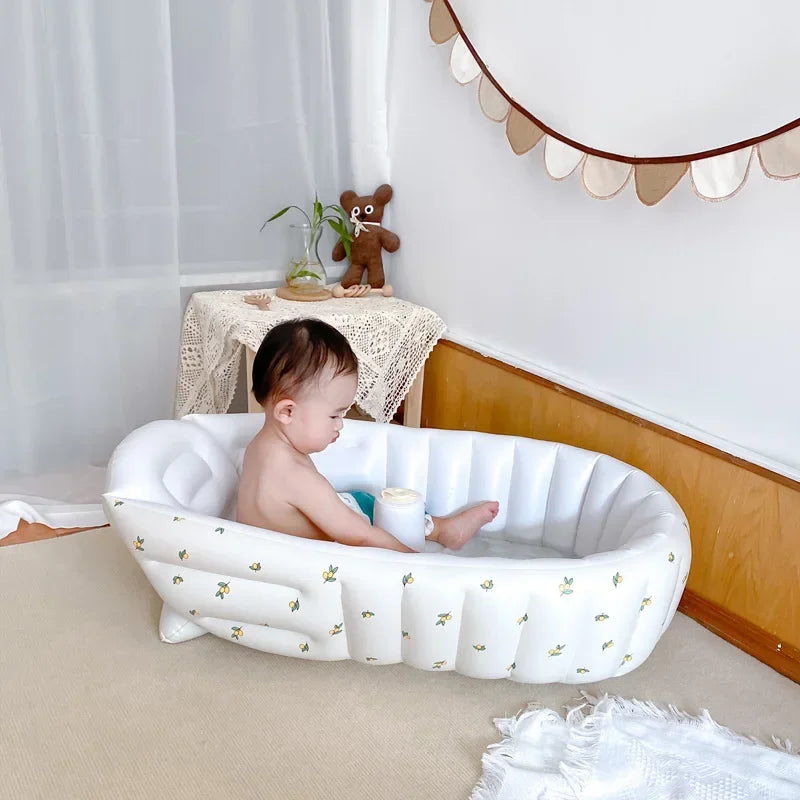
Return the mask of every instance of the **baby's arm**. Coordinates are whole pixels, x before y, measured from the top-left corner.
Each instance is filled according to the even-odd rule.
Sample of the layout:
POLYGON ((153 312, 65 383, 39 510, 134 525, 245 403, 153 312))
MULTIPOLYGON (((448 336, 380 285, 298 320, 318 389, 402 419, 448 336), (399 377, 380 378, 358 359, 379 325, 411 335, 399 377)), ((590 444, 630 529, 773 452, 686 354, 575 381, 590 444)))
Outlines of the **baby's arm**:
POLYGON ((302 490, 292 501, 293 505, 307 517, 322 531, 333 540, 346 545, 383 548, 406 553, 415 552, 400 542, 383 529, 372 525, 342 502, 329 482, 321 474, 309 472, 308 476, 304 476, 302 490))

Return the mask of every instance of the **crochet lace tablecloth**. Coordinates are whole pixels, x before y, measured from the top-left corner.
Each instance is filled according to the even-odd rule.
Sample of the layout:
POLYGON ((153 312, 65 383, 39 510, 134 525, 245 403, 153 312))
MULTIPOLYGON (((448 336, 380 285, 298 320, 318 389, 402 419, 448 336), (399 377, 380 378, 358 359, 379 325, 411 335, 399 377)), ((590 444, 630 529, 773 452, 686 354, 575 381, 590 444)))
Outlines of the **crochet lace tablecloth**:
POLYGON ((175 407, 176 418, 191 413, 225 413, 233 398, 244 346, 256 351, 269 330, 282 321, 304 317, 319 318, 337 328, 348 340, 359 362, 358 388, 355 403, 378 422, 387 422, 392 418, 446 327, 442 319, 432 310, 398 299, 379 296, 357 299, 338 299, 321 302, 291 302, 273 296, 270 309, 265 312, 243 301, 243 297, 254 292, 225 290, 195 293, 190 299, 185 312, 181 341, 179 374, 175 407))

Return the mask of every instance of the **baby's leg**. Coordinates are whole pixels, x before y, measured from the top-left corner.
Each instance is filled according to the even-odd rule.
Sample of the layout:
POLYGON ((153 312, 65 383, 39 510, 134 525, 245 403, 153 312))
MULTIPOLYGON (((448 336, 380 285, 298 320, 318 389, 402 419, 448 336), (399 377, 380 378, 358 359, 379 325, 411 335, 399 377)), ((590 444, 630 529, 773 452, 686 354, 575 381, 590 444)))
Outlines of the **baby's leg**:
POLYGON ((434 526, 433 531, 426 539, 437 542, 448 549, 459 549, 468 541, 476 535, 481 528, 495 519, 499 511, 499 502, 486 502, 449 517, 433 517, 434 526))

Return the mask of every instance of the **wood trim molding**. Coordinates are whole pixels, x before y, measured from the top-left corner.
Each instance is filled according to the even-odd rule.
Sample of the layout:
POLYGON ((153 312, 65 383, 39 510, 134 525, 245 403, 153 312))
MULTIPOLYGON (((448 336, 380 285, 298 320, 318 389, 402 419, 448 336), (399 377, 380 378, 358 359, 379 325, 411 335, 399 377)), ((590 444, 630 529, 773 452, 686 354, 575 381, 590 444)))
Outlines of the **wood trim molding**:
POLYGON ((650 430, 702 451, 740 467, 796 490, 800 491, 800 481, 791 478, 688 436, 615 407, 557 383, 501 361, 492 357, 483 355, 465 346, 449 340, 443 340, 436 347, 449 348, 465 354, 483 359, 498 368, 550 389, 633 423, 640 427, 650 430))
POLYGON ((800 649, 784 642, 741 617, 687 589, 684 593, 678 609, 710 631, 794 681, 800 684, 800 649))

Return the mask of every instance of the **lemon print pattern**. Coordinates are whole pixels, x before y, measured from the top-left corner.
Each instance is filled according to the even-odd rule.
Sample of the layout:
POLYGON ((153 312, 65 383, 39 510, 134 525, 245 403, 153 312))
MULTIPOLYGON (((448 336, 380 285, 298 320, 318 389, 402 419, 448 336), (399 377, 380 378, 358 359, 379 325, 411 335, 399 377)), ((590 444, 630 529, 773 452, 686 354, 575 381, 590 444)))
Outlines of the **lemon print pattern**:
POLYGON ((115 500, 113 505, 116 507, 120 506, 124 504, 124 502, 120 500, 115 500))
POLYGON ((585 674, 589 673, 589 669, 582 667, 576 669, 576 673, 579 674, 585 674))
POLYGON ((516 664, 514 661, 513 663, 507 666, 506 669, 506 670, 510 672, 516 668, 516 664))
POLYGON ((329 630, 329 635, 333 636, 338 634, 342 632, 343 628, 343 623, 339 623, 334 625, 333 629, 329 630))
POLYGON ((517 624, 520 625, 528 621, 528 616, 526 612, 525 614, 517 619, 517 624))
POLYGON ((481 644, 476 644, 472 646, 476 651, 481 652, 485 651, 486 649, 485 645, 481 644))
POLYGON ((143 547, 144 541, 145 540, 140 537, 136 537, 138 538, 132 542, 134 549, 139 551, 143 551, 143 547))
POLYGON ((231 637, 237 641, 243 637, 243 629, 239 626, 234 626, 231 628, 232 632, 231 637))
POLYGON ((299 648, 301 652, 308 652, 309 650, 309 646, 307 642, 306 642, 299 644, 299 648))
POLYGON ((289 602, 289 606, 292 613, 293 612, 299 611, 300 607, 299 598, 297 598, 294 600, 289 602))
POLYGON ((652 604, 652 598, 650 597, 646 597, 642 599, 642 600, 640 608, 640 612, 644 610, 644 609, 652 604))
POLYGON ((619 572, 618 572, 612 578, 613 584, 616 588, 623 580, 623 577, 621 576, 619 572))
POLYGON ((493 588, 494 585, 492 580, 485 580, 484 582, 480 584, 481 588, 482 588, 486 591, 488 591, 493 588))
POLYGON ((566 646, 566 645, 557 644, 554 648, 548 651, 548 656, 551 657, 558 656, 562 654, 566 646))
POLYGON ((335 575, 338 571, 338 567, 334 567, 333 565, 329 565, 328 570, 322 572, 323 582, 332 582, 336 581, 335 575))
POLYGON ((370 619, 375 616, 375 614, 368 610, 366 610, 361 613, 362 618, 366 619, 370 619))
POLYGON ((192 609, 188 612, 193 616, 197 616, 198 615, 198 611, 196 609, 192 609))
POLYGON ((621 666, 623 666, 627 663, 631 662, 632 660, 632 654, 625 654, 621 663, 621 666))
POLYGON ((216 528, 215 529, 215 533, 222 534, 224 533, 225 529, 222 527, 218 527, 216 528))
POLYGON ((671 563, 675 561, 675 558, 674 553, 670 552, 668 555, 668 561, 671 563))
POLYGON ((613 647, 615 645, 614 644, 613 640, 609 640, 608 642, 603 643, 602 648, 603 652, 604 651, 613 647))
POLYGON ((180 585, 183 581, 184 579, 179 575, 175 575, 172 580, 173 584, 176 585, 180 585))
POLYGON ((260 571, 262 567, 261 566, 260 562, 253 562, 249 567, 249 569, 255 572, 260 571))
POLYGON ((605 614, 606 613, 602 613, 595 616, 595 621, 598 622, 603 622, 609 619, 609 615, 605 614))
POLYGON ((180 560, 187 560, 189 557, 188 551, 185 549, 178 551, 178 556, 180 560))
POLYGON ((445 613, 438 614, 438 619, 435 624, 437 626, 442 625, 440 626, 445 626, 446 622, 452 620, 452 615, 449 611, 445 613))
POLYGON ((572 585, 574 580, 573 578, 567 578, 565 575, 564 582, 559 585, 561 596, 569 595, 573 593, 572 585))
POLYGON ((374 657, 366 657, 366 659, 364 659, 368 662, 374 662, 378 661, 378 659, 374 657))
POLYGON ((402 581, 402 583, 404 587, 408 585, 413 584, 414 580, 412 573, 408 573, 407 575, 403 576, 402 581))
POLYGON ((406 631, 402 631, 402 638, 405 639, 410 640, 411 638, 408 632, 406 631))
POLYGON ((184 518, 179 516, 174 516, 173 519, 174 522, 179 522, 184 521, 184 518))
POLYGON ((447 664, 447 660, 442 660, 440 661, 435 661, 432 668, 435 669, 440 669, 447 664))
POLYGON ((224 599, 226 595, 230 594, 230 589, 229 582, 218 582, 218 589, 214 597, 219 597, 220 599, 224 599))

